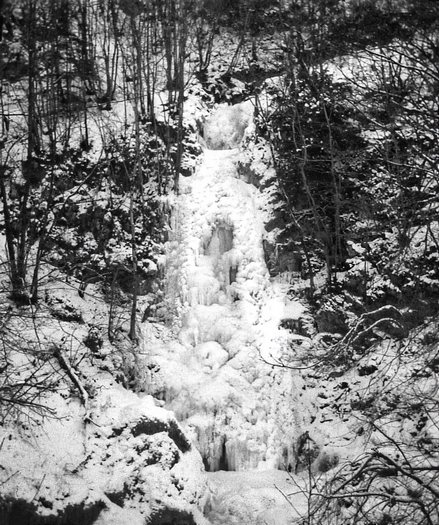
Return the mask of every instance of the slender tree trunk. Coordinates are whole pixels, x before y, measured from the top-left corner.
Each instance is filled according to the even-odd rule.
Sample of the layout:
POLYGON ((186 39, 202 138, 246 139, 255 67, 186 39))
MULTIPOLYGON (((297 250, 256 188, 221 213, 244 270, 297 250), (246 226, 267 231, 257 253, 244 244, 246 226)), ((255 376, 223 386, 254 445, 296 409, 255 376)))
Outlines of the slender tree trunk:
POLYGON ((140 103, 140 111, 142 118, 146 116, 146 112, 144 100, 144 95, 145 93, 143 79, 144 74, 142 46, 140 30, 136 26, 134 16, 132 16, 130 21, 132 37, 132 41, 134 49, 135 77, 133 80, 137 92, 135 96, 136 102, 140 103))
POLYGON ((39 273, 43 256, 46 248, 47 239, 50 233, 49 222, 49 218, 52 211, 52 207, 55 185, 55 175, 54 170, 52 167, 49 192, 47 198, 47 203, 44 215, 41 221, 40 233, 35 263, 30 291, 30 300, 32 304, 36 304, 38 302, 39 280, 39 273))
POLYGON ((108 337, 110 342, 114 342, 114 328, 113 324, 114 316, 115 291, 119 270, 117 267, 114 273, 111 285, 111 292, 110 305, 108 323, 108 337))
POLYGON ((131 235, 131 254, 132 262, 131 269, 133 281, 132 296, 129 337, 135 344, 138 340, 137 333, 137 311, 138 289, 138 265, 136 241, 136 229, 134 213, 134 205, 136 200, 135 195, 143 190, 142 169, 140 154, 140 144, 139 113, 137 103, 136 93, 133 106, 135 114, 136 124, 136 161, 134 177, 130 174, 126 165, 124 163, 125 172, 128 178, 131 178, 130 197, 130 206, 129 215, 131 235))
POLYGON ((18 276, 16 257, 16 252, 10 214, 9 204, 7 196, 7 192, 4 178, 0 178, 0 187, 3 206, 3 211, 5 226, 6 243, 8 252, 11 280, 13 291, 20 289, 22 284, 18 276))
POLYGON ((178 194, 179 192, 179 180, 181 168, 183 152, 183 142, 184 134, 183 123, 185 80, 184 68, 186 51, 187 31, 186 20, 184 20, 184 13, 182 13, 179 30, 177 73, 178 90, 177 105, 178 116, 177 129, 177 155, 175 169, 174 191, 178 194))
POLYGON ((79 1, 79 18, 80 22, 79 25, 80 49, 81 69, 80 73, 82 78, 83 102, 83 114, 84 134, 82 138, 82 146, 87 150, 89 146, 88 115, 87 94, 92 88, 92 83, 91 78, 92 74, 91 67, 91 61, 88 48, 88 23, 87 0, 79 1))
POLYGON ((138 340, 137 333, 137 310, 138 288, 138 266, 136 244, 135 233, 134 210, 134 194, 135 188, 131 187, 130 204, 130 216, 131 238, 132 271, 133 279, 133 284, 132 301, 130 321, 130 326, 129 337, 135 344, 138 340))
POLYGON ((29 17, 27 41, 28 45, 28 95, 27 99, 28 105, 28 133, 27 156, 25 163, 23 165, 23 173, 25 181, 23 188, 19 206, 20 228, 17 245, 16 256, 16 275, 13 279, 13 294, 18 300, 23 300, 26 294, 25 285, 27 269, 28 241, 28 233, 30 221, 28 206, 31 188, 31 178, 32 174, 35 150, 39 149, 38 144, 38 128, 36 120, 35 68, 36 64, 36 40, 35 36, 36 14, 36 2, 33 0, 29 0, 29 17))

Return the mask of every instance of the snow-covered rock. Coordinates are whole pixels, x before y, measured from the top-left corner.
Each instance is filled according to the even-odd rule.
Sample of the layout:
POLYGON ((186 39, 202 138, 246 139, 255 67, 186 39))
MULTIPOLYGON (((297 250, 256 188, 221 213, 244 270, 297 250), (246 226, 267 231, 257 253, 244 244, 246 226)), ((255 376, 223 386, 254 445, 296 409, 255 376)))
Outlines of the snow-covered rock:
POLYGON ((84 523, 93 516, 99 525, 143 524, 147 518, 168 513, 191 518, 191 523, 203 523, 201 517, 198 521, 192 516, 202 502, 205 482, 202 477, 203 465, 199 453, 193 448, 171 413, 157 406, 151 396, 140 396, 100 377, 100 390, 92 403, 89 422, 84 422, 84 410, 79 402, 65 400, 60 396, 51 396, 50 402, 56 410, 57 418, 39 422, 41 426, 32 428, 3 427, 0 431, 0 441, 2 445, 1 478, 3 503, 5 519, 12 523, 38 516, 56 516, 61 520, 74 511, 78 520, 84 523))

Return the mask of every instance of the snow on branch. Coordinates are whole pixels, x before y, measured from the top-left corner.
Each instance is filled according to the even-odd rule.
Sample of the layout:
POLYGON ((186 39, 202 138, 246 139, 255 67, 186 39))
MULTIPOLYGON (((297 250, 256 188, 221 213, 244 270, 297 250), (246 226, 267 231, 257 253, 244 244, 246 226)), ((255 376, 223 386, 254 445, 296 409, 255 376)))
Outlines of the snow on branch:
POLYGON ((67 373, 70 378, 77 388, 79 392, 81 400, 85 408, 85 414, 84 418, 85 422, 90 421, 90 403, 89 396, 80 379, 77 373, 74 368, 64 354, 63 350, 59 346, 55 346, 53 352, 54 357, 56 357, 61 366, 67 373))
POLYGON ((362 314, 355 325, 347 333, 340 342, 341 345, 352 345, 362 340, 380 326, 386 324, 390 324, 403 331, 403 327, 397 318, 401 318, 402 314, 397 308, 391 305, 385 305, 375 310, 368 312, 362 314), (362 329, 362 328, 367 321, 373 321, 372 324, 362 329))

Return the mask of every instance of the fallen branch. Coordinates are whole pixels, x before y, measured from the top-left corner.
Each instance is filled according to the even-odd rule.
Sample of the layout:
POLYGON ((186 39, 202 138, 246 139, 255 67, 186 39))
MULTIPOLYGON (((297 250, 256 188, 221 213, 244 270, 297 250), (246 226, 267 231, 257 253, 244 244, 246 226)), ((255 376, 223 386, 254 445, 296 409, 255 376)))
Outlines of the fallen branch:
POLYGON ((72 381, 77 387, 83 404, 85 408, 85 421, 90 421, 90 405, 89 396, 77 374, 73 367, 65 356, 61 348, 55 345, 54 351, 54 355, 58 360, 62 368, 65 370, 72 381))
POLYGON ((30 501, 33 502, 35 500, 40 490, 46 476, 46 474, 44 474, 37 488, 37 490, 32 500, 30 501))
POLYGON ((351 341, 351 344, 355 344, 355 343, 360 341, 370 334, 373 330, 377 328, 383 324, 390 324, 394 326, 402 331, 403 329, 402 325, 399 322, 392 318, 381 318, 376 321, 371 325, 357 334, 353 338, 351 341))
POLYGON ((9 477, 4 480, 5 481, 0 482, 0 486, 5 484, 13 477, 20 472, 18 469, 17 471, 12 473, 9 477))
POLYGON ((402 330, 403 328, 401 324, 395 319, 402 317, 401 313, 397 308, 392 305, 386 305, 370 312, 363 313, 360 317, 357 322, 348 332, 339 343, 339 345, 347 346, 364 337, 379 325, 385 322, 392 324, 402 330), (383 315, 366 328, 361 329, 365 322, 380 315, 383 315))
POLYGON ((285 499, 287 502, 300 517, 300 513, 299 512, 292 502, 288 495, 283 491, 275 484, 274 486, 280 493, 285 499))

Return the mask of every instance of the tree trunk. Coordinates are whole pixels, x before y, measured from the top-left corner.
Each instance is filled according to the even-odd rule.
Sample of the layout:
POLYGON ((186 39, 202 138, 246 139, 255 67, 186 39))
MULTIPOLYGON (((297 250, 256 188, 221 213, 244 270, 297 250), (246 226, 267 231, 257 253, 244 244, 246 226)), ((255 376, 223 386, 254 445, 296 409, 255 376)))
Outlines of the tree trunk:
POLYGON ((131 237, 132 259, 132 272, 133 278, 132 303, 130 321, 130 326, 129 337, 135 344, 138 340, 137 333, 136 323, 137 319, 137 309, 138 287, 138 270, 137 255, 135 239, 134 205, 134 192, 135 190, 132 186, 130 200, 130 217, 131 237))

